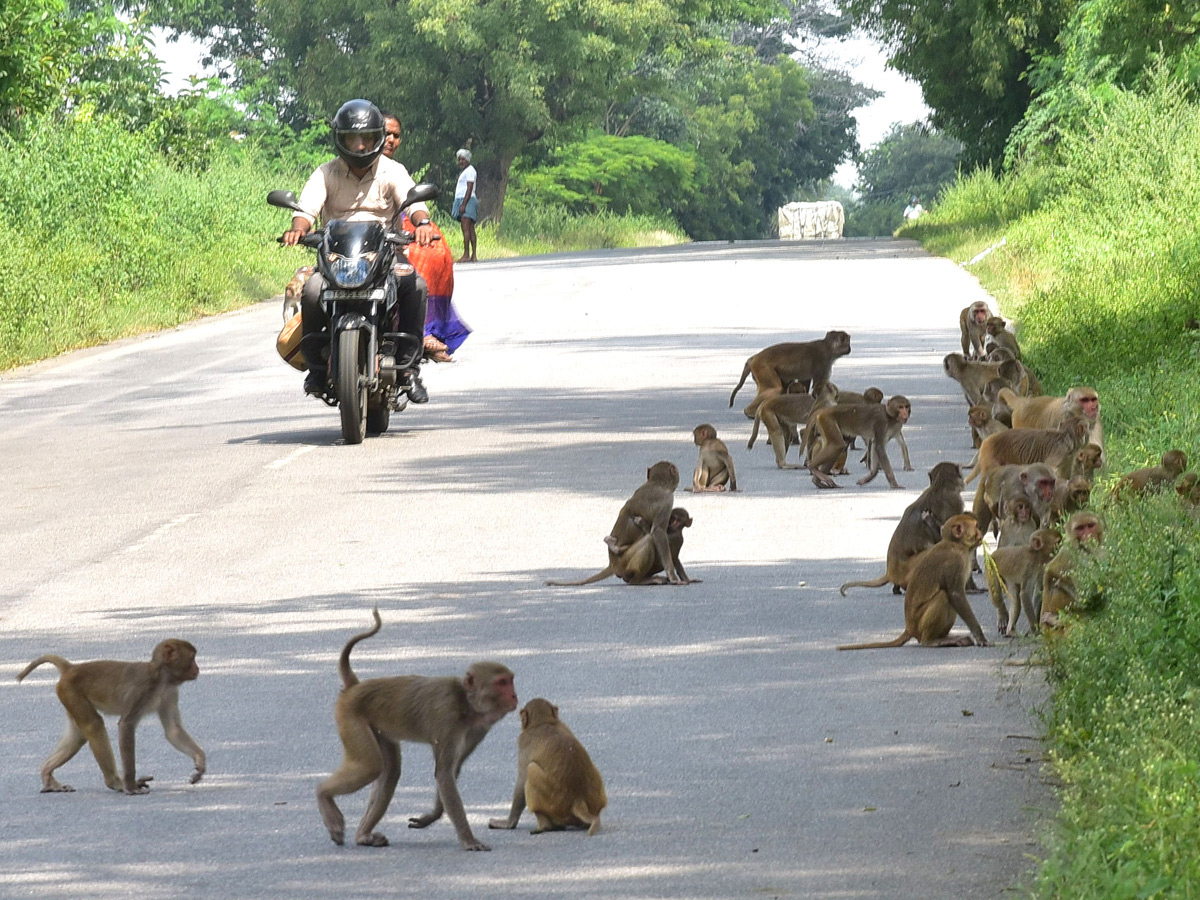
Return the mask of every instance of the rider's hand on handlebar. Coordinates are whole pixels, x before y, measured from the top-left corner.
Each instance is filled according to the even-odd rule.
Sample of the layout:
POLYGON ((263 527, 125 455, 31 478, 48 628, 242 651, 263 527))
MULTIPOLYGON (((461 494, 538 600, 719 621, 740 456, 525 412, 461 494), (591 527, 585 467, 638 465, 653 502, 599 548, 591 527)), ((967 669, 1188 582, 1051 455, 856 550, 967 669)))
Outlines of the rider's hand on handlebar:
POLYGON ((427 223, 415 227, 414 231, 416 243, 421 246, 427 246, 433 242, 436 238, 436 233, 431 225, 427 223))
POLYGON ((307 232, 297 229, 292 229, 283 233, 280 242, 286 246, 293 246, 297 244, 301 237, 307 232))

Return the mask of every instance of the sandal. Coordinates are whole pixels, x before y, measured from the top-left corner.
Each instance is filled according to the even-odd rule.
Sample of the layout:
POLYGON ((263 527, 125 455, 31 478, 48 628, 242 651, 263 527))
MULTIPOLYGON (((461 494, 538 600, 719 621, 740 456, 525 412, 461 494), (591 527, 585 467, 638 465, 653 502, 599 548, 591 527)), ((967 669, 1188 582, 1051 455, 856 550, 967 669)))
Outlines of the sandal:
POLYGON ((427 354, 429 359, 436 363, 450 362, 454 362, 454 360, 450 354, 445 350, 435 350, 427 354))

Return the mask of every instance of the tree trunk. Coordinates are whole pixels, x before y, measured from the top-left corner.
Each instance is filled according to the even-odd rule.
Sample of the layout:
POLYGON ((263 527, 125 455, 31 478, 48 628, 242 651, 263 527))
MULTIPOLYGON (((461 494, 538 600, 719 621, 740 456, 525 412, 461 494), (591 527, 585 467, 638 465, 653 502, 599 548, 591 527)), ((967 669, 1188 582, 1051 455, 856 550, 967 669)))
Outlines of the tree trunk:
POLYGON ((508 184, 510 169, 515 155, 510 153, 484 160, 477 167, 479 182, 476 187, 480 204, 480 221, 491 221, 499 225, 502 219, 504 202, 508 184))

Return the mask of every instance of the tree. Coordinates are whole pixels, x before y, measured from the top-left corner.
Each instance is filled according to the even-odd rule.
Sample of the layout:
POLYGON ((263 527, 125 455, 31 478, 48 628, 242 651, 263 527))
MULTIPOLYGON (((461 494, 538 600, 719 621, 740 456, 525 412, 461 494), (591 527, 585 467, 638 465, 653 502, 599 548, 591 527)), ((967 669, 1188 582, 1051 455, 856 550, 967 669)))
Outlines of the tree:
POLYGON ((62 101, 64 89, 87 38, 79 23, 68 18, 65 0, 0 0, 0 110, 10 114, 31 114, 58 106, 62 101))
POLYGON ((879 143, 864 154, 859 167, 858 191, 861 197, 847 212, 847 234, 855 236, 866 234, 891 234, 901 223, 903 209, 910 196, 916 196, 928 207, 943 188, 956 180, 963 145, 956 140, 938 132, 925 123, 918 122, 905 125, 897 123, 879 143))
POLYGON ((843 5, 854 17, 857 24, 892 48, 889 64, 918 81, 932 113, 931 124, 963 142, 965 164, 997 166, 1004 157, 1006 142, 1031 102, 1031 88, 1025 77, 1035 59, 1056 53, 1060 29, 1079 0, 843 0, 843 5))

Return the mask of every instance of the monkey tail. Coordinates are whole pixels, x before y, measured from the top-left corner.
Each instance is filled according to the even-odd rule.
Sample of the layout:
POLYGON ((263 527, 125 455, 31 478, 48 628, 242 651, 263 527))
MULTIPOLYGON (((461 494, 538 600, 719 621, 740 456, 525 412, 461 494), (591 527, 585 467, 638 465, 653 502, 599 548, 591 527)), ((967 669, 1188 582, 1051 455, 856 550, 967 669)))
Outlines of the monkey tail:
POLYGON ((997 394, 997 399, 999 400, 1009 407, 1013 407, 1013 401, 1020 399, 1016 392, 1009 388, 1005 387, 1000 389, 997 394))
POLYGON ((902 646, 912 639, 915 635, 906 628, 904 632, 893 641, 847 645, 840 645, 835 648, 840 651, 847 650, 881 649, 886 648, 893 648, 902 646))
POLYGON ((572 807, 571 813, 576 819, 589 825, 588 832, 589 835, 594 835, 600 829, 600 813, 593 814, 585 800, 581 798, 575 801, 572 807))
POLYGON ((72 665, 69 661, 60 656, 52 654, 46 654, 33 661, 28 665, 17 675, 16 680, 20 683, 31 672, 42 664, 51 663, 59 670, 60 674, 64 674, 72 665))
POLYGON ((378 608, 373 609, 374 626, 369 630, 352 637, 345 645, 340 656, 338 670, 342 680, 344 689, 359 683, 359 679, 350 667, 350 654, 352 649, 357 643, 378 633, 382 624, 378 608))
MULTIPOLYGON (((981 474, 980 463, 976 462, 968 476, 964 478, 964 485, 968 484, 981 474)), ((977 452, 976 458, 978 461, 979 455, 977 452)))
POLYGON ((842 584, 839 590, 841 595, 846 597, 846 589, 853 587, 865 587, 876 588, 884 586, 890 582, 887 571, 875 580, 869 581, 852 581, 842 584))
POLYGON ((752 431, 747 446, 748 449, 752 449, 758 436, 761 419, 761 407, 760 410, 756 411, 752 431))
POLYGON ((613 567, 611 565, 583 580, 570 582, 555 581, 549 580, 544 583, 549 586, 581 586, 586 585, 608 578, 615 574, 613 567))
POLYGON ((733 390, 730 397, 729 406, 731 409, 736 395, 745 382, 750 373, 750 360, 748 359, 745 365, 739 381, 733 390))

